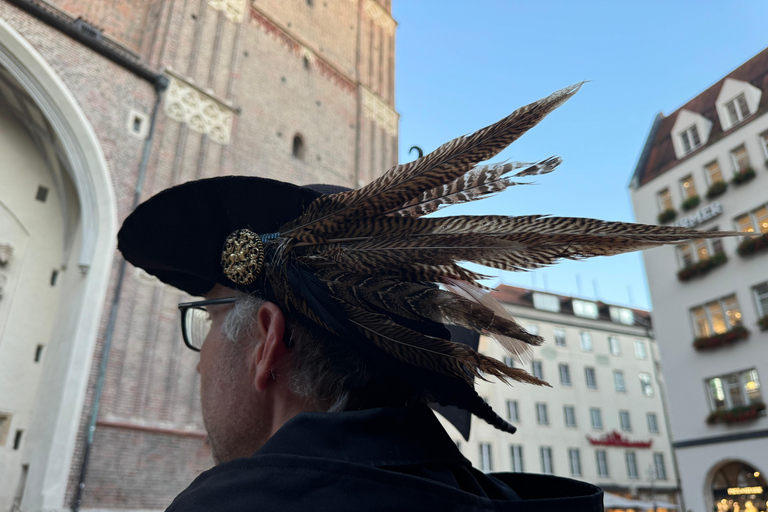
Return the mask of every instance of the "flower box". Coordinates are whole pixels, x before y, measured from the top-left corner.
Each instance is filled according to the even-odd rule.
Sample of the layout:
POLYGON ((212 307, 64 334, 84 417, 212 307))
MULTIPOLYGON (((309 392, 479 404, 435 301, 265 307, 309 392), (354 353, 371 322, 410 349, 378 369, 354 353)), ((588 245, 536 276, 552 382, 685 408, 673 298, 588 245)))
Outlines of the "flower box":
POLYGON ((681 208, 686 211, 690 210, 694 208, 700 204, 700 198, 698 195, 694 195, 685 200, 681 205, 681 208))
POLYGON ((680 281, 684 282, 698 276, 705 275, 713 269, 724 264, 728 261, 727 256, 722 252, 713 255, 709 258, 699 261, 680 270, 677 275, 680 281))
POLYGON ((665 224, 672 221, 676 218, 677 214, 676 210, 672 209, 668 209, 661 212, 658 216, 658 220, 659 224, 665 224))
POLYGON ((764 403, 759 402, 748 405, 735 407, 727 410, 720 410, 711 412, 705 421, 710 425, 720 423, 731 424, 744 422, 756 419, 766 408, 764 403))
POLYGON ((768 314, 767 314, 758 319, 757 323, 761 331, 765 331, 768 330, 768 314))
POLYGON ((749 332, 746 328, 740 325, 737 325, 730 330, 723 333, 705 337, 696 338, 693 342, 694 348, 699 351, 716 349, 722 346, 732 344, 740 340, 748 338, 749 332))
POLYGON ((725 193, 728 187, 727 183, 721 180, 722 181, 717 181, 711 184, 705 196, 709 199, 713 199, 725 193))
POLYGON ((756 174, 753 168, 748 167, 734 174, 734 178, 730 181, 736 185, 740 185, 748 182, 755 178, 756 174))
POLYGON ((768 233, 766 233, 761 236, 751 236, 744 239, 737 248, 737 252, 740 256, 745 257, 768 249, 768 233))

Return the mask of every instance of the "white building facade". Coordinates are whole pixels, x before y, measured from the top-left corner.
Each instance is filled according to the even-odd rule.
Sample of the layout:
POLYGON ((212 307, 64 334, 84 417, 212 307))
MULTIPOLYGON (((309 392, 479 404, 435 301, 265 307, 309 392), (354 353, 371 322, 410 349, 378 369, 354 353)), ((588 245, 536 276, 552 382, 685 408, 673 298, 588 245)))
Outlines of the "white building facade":
POLYGON ((692 510, 765 510, 768 496, 764 472, 768 470, 768 428, 761 382, 768 378, 768 171, 768 56, 767 48, 667 117, 658 114, 640 158, 630 187, 637 222, 678 224, 703 230, 733 230, 763 233, 760 237, 695 242, 675 248, 668 246, 643 253, 654 310, 654 327, 663 362, 670 404, 671 427, 686 506, 692 510))
MULTIPOLYGON (((470 440, 465 442, 451 426, 447 427, 464 454, 483 471, 541 473, 578 479, 598 485, 608 492, 646 501, 675 502, 677 497, 677 478, 668 435, 662 398, 662 385, 658 378, 655 343, 648 334, 648 313, 599 303, 502 285, 494 295, 526 329, 545 338, 545 344, 534 349, 533 361, 525 364, 526 369, 551 384, 552 388, 523 385, 506 386, 496 382, 478 382, 477 390, 499 414, 518 428, 517 434, 508 435, 473 417, 470 440)), ((492 340, 481 336, 480 351, 510 364, 511 360, 500 346, 492 340)))

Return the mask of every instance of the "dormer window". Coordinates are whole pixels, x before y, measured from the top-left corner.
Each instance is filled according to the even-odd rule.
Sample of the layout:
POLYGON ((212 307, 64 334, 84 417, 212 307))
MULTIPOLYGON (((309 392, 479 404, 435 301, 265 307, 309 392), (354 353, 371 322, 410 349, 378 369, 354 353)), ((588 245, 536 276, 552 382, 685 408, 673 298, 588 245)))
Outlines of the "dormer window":
POLYGON ((572 304, 574 313, 577 316, 594 319, 598 318, 598 311, 597 304, 593 302, 584 301, 582 300, 574 299, 572 304))
POLYGON ((744 93, 740 93, 738 96, 725 104, 725 106, 731 126, 734 126, 750 115, 749 108, 748 109, 746 98, 744 93))
POLYGON ((757 111, 760 101, 763 92, 757 87, 748 82, 727 77, 724 81, 721 89, 715 102, 717 112, 723 131, 729 130, 737 125, 757 111))
POLYGON ((533 292, 533 304, 536 309, 554 312, 560 312, 560 302, 558 297, 554 295, 538 293, 539 292, 533 292))
POLYGON ((713 124, 712 121, 702 115, 702 114, 685 109, 681 109, 678 113, 677 118, 672 128, 671 138, 676 157, 680 159, 706 144, 709 138, 713 124))
POLYGON ((611 306, 609 309, 611 320, 616 323, 620 323, 628 325, 634 325, 634 313, 631 309, 611 306))
POLYGON ((685 154, 689 153, 700 146, 701 142, 698 131, 696 125, 693 125, 681 133, 681 140, 685 154))

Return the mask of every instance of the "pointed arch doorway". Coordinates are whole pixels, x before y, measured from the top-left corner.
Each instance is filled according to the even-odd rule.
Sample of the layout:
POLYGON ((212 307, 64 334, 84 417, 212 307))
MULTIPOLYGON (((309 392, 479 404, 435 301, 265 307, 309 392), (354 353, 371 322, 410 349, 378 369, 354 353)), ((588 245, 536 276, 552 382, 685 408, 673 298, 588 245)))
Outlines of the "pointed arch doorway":
POLYGON ((15 504, 26 510, 62 508, 94 350, 114 252, 114 239, 117 227, 115 200, 107 165, 93 129, 66 86, 40 54, 7 22, 0 19, 0 157, 0 253, 0 281, 4 282, 0 305, 0 360, 5 366, 0 386, 0 432, 6 431, 4 448, 9 456, 1 458, 0 473, 7 476, 0 485, 0 510, 15 504))

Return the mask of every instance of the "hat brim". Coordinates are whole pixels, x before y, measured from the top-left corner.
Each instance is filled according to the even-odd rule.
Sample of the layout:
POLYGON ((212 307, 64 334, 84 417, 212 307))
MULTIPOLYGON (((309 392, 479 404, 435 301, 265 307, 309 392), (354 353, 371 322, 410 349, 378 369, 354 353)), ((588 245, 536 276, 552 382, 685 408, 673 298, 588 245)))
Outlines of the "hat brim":
POLYGON ((324 194, 315 187, 302 187, 287 183, 259 177, 227 176, 185 183, 161 192, 140 205, 126 218, 118 235, 118 247, 128 262, 155 276, 163 282, 195 296, 206 295, 216 284, 251 292, 258 288, 257 282, 249 286, 237 285, 224 274, 221 264, 221 252, 226 238, 237 229, 248 229, 260 235, 276 232, 280 226, 302 214, 311 202, 324 194))

